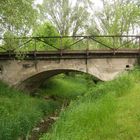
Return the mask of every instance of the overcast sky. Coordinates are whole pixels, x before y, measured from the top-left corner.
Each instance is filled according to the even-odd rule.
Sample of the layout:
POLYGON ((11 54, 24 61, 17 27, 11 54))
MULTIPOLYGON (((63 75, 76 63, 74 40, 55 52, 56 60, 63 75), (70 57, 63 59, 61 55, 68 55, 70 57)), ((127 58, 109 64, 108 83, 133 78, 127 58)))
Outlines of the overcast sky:
MULTIPOLYGON (((95 2, 94 3, 96 8, 98 9, 102 8, 102 4, 101 0, 94 0, 95 2)), ((44 0, 35 0, 35 4, 41 4, 43 1, 44 0)), ((74 2, 76 0, 71 0, 74 2)))

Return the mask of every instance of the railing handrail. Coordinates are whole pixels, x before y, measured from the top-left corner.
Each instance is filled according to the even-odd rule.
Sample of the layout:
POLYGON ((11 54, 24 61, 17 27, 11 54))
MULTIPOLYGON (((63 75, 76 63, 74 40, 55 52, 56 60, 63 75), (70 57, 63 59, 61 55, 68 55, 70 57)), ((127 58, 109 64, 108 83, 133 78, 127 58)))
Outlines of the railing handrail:
MULTIPOLYGON (((113 51, 114 53, 119 49, 125 47, 123 46, 129 47, 129 45, 136 45, 136 47, 140 49, 140 35, 136 34, 138 35, 85 35, 67 36, 32 36, 14 37, 0 37, 0 41, 9 41, 10 46, 13 42, 11 41, 18 41, 18 47, 5 48, 2 46, 0 46, 0 48, 6 51, 12 52, 14 51, 18 51, 23 48, 26 47, 27 47, 28 44, 32 43, 31 45, 31 49, 33 49, 35 53, 36 52, 39 50, 39 47, 37 47, 37 43, 41 42, 42 43, 48 47, 55 49, 61 52, 62 54, 62 51, 72 49, 76 49, 71 47, 73 46, 84 40, 85 50, 89 50, 90 44, 89 46, 89 41, 92 41, 100 45, 99 47, 102 46, 113 51), (67 41, 71 41, 68 43, 62 40, 66 38, 70 40, 67 41), (56 38, 56 42, 52 42, 55 40, 56 38), (106 38, 107 42, 105 40, 106 38), (119 43, 118 44, 118 45, 115 44, 119 43), (55 44, 52 44, 53 43, 55 44)), ((30 50, 30 46, 29 45, 28 51, 30 50)), ((96 44, 95 45, 96 47, 96 44)))
POLYGON ((98 37, 102 37, 100 38, 105 37, 107 38, 112 37, 120 37, 118 38, 123 37, 127 37, 125 38, 129 37, 127 38, 132 37, 140 38, 140 35, 77 35, 75 36, 30 36, 16 37, 0 37, 0 39, 28 39, 29 38, 33 39, 44 38, 79 38, 83 37, 83 38, 98 37))

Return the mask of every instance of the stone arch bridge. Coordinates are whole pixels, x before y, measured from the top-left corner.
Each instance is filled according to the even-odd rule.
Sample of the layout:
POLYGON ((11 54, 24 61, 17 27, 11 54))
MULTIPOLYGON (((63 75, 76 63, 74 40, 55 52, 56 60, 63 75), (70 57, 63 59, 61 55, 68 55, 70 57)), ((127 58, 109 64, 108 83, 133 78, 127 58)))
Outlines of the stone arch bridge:
POLYGON ((140 52, 140 35, 133 35, 125 36, 127 35, 117 36, 118 35, 113 36, 109 35, 110 36, 102 36, 71 36, 39 37, 33 37, 11 38, 0 38, 0 49, 3 49, 4 51, 0 53, 0 80, 1 80, 7 83, 11 86, 15 86, 21 89, 35 89, 46 79, 52 76, 63 72, 72 71, 77 71, 86 73, 90 74, 103 81, 108 81, 113 79, 125 71, 133 69, 135 65, 139 62, 140 52), (47 48, 47 50, 40 51, 40 45, 43 49, 47 48), (10 44, 6 44, 6 42, 11 42, 10 44), (6 45, 11 47, 5 48, 6 45), (24 57, 16 57, 20 55, 24 57), (79 50, 74 50, 78 48, 79 46, 79 50), (130 47, 132 49, 126 49, 130 47), (85 50, 80 50, 83 48, 85 50))
POLYGON ((23 89, 27 88, 28 89, 36 89, 45 79, 57 74, 69 71, 77 71, 86 73, 90 74, 103 81, 108 81, 113 79, 125 71, 133 69, 136 64, 137 64, 140 54, 139 50, 120 50, 115 52, 115 53, 109 50, 97 50, 95 51, 64 51, 60 53, 59 51, 47 52, 39 52, 35 54, 32 52, 26 54, 27 57, 23 60, 21 60, 15 59, 15 53, 10 54, 6 53, 1 53, 0 56, 0 80, 1 80, 7 83, 11 86, 15 86, 20 88, 23 89))

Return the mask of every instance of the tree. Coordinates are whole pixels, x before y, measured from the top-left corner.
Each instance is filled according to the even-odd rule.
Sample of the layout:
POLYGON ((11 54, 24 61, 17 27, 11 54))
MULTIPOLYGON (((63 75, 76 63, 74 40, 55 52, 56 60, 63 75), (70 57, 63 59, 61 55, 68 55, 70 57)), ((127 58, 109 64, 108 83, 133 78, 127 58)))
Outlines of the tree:
POLYGON ((42 25, 39 25, 35 30, 34 28, 33 36, 59 36, 59 34, 57 30, 51 23, 47 22, 43 23, 42 25))
POLYGON ((27 34, 31 29, 34 24, 35 24, 37 12, 36 11, 33 7, 33 4, 34 0, 1 0, 0 3, 0 30, 1 34, 2 34, 7 31, 11 32, 19 36, 19 35, 23 34, 27 34))
MULTIPOLYGON (((137 3, 139 1, 137 0, 102 0, 103 4, 103 9, 99 11, 95 11, 97 12, 94 14, 93 22, 92 20, 93 25, 88 29, 87 33, 91 35, 121 35, 136 34, 137 31, 136 30, 140 28, 140 19, 139 17, 140 13, 140 9, 137 3)), ((98 41, 103 42, 101 43, 108 45, 106 46, 117 48, 123 45, 121 44, 124 43, 128 42, 128 37, 127 39, 117 38, 98 38, 98 41)), ((102 46, 97 44, 97 47, 101 47, 102 46)), ((134 44, 133 44, 129 47, 133 47, 134 44)), ((124 44, 123 47, 125 47, 124 44)))
POLYGON ((35 29, 33 33, 33 36, 40 37, 44 37, 42 38, 41 38, 38 40, 39 42, 37 46, 39 47, 37 48, 41 48, 46 50, 51 49, 61 49, 59 48, 63 49, 70 45, 71 43, 72 45, 72 43, 71 39, 66 38, 62 38, 62 39, 57 36, 60 36, 59 32, 57 31, 56 27, 55 27, 49 22, 45 22, 45 23, 39 26, 37 26, 39 27, 35 29), (48 38, 51 37, 53 38, 48 38))
MULTIPOLYGON (((40 25, 34 30, 33 35, 33 36, 40 37, 45 37, 56 36, 60 36, 60 35, 56 29, 51 23, 47 22, 43 23, 45 24, 40 25)), ((54 49, 55 47, 57 48, 59 44, 59 40, 56 38, 40 38, 38 45, 38 48, 44 48, 45 50, 48 49, 46 50, 50 49, 54 49)))
POLYGON ((130 32, 132 32, 132 28, 134 33, 136 31, 134 30, 138 27, 136 26, 140 26, 140 19, 139 17, 140 13, 140 9, 137 3, 139 1, 135 0, 114 0, 111 1, 107 0, 102 0, 103 4, 103 8, 101 11, 97 11, 94 16, 97 18, 93 18, 93 27, 92 27, 88 30, 90 34, 106 34, 104 35, 111 34, 118 35, 127 34, 130 32), (94 32, 93 30, 94 28, 94 32))
POLYGON ((86 26, 89 24, 88 21, 90 14, 88 11, 89 11, 89 4, 94 4, 89 0, 76 0, 75 4, 73 1, 69 0, 44 0, 42 5, 39 6, 41 15, 42 15, 42 19, 46 19, 50 21, 57 29, 61 36, 62 35, 75 35, 83 33, 83 30, 84 32, 86 26))

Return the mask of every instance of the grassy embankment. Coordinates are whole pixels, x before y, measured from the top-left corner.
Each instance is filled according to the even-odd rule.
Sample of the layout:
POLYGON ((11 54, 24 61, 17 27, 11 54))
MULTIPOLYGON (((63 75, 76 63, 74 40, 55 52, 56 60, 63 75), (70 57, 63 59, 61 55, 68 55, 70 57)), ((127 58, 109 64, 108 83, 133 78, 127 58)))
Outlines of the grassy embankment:
POLYGON ((40 121, 45 115, 45 119, 48 116, 61 106, 64 102, 68 103, 71 99, 75 99, 76 97, 85 93, 87 89, 87 80, 83 79, 85 78, 80 76, 74 78, 62 75, 58 76, 50 79, 45 85, 45 89, 41 89, 41 93, 39 93, 39 96, 46 96, 48 97, 47 101, 42 98, 34 98, 27 95, 9 87, 1 82, 0 83, 0 140, 15 140, 20 137, 24 137, 28 136, 33 128, 37 125, 40 121), (56 101, 52 100, 52 96, 56 98, 56 101))
POLYGON ((33 98, 16 90, 9 87, 1 82, 0 83, 0 140, 15 140, 19 138, 20 137, 26 137, 30 132, 35 125, 42 119, 45 114, 46 116, 52 113, 55 109, 57 105, 57 103, 53 101, 50 101, 46 102, 45 100, 41 99, 33 98))
MULTIPOLYGON (((95 86, 95 84, 87 83, 86 77, 77 76, 74 78, 62 75, 55 77, 51 79, 46 83, 41 91, 43 96, 48 96, 53 97, 60 101, 69 101, 72 99, 76 99, 71 101, 69 107, 62 112, 58 121, 55 123, 50 132, 43 136, 42 140, 105 140, 103 139, 112 140, 124 139, 131 140, 133 139, 138 140, 140 137, 139 133, 140 127, 140 86, 140 72, 134 71, 119 78, 113 81, 104 83, 100 83, 95 86), (88 84, 90 84, 90 89, 87 93, 88 84)), ((56 108, 56 102, 40 100, 41 99, 32 98, 6 86, 6 85, 0 82, 0 139, 5 140, 16 140, 17 137, 24 136, 24 138, 41 119, 44 115, 48 115, 53 112, 56 108)))
POLYGON ((83 97, 79 97, 76 101, 72 101, 69 106, 65 111, 60 114, 60 117, 54 125, 51 131, 43 136, 40 140, 125 140, 123 139, 130 140, 139 140, 140 138, 140 81, 140 71, 133 71, 115 80, 108 82, 99 84, 90 88, 90 89, 83 97))

